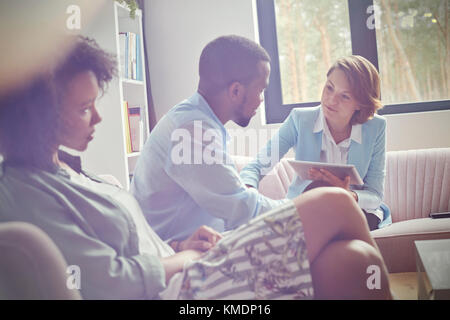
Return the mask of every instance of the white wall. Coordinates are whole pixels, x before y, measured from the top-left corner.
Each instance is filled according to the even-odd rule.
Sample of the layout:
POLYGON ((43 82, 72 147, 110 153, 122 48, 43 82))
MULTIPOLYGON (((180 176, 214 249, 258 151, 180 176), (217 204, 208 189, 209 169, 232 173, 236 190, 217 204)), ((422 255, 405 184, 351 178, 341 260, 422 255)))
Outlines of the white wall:
MULTIPOLYGON (((236 34, 257 40, 257 31, 255 27, 255 16, 254 0, 153 0, 145 3, 146 7, 146 30, 150 78, 157 121, 174 105, 193 94, 196 89, 198 81, 198 62, 201 51, 208 42, 221 35, 228 34, 236 34)), ((450 147, 450 111, 441 111, 387 116, 387 151, 439 147, 450 147)), ((263 125, 263 104, 260 109, 245 130, 266 130, 267 137, 280 125, 263 125)), ((235 130, 240 127, 232 123, 227 123, 227 129, 235 130)), ((240 153, 254 155, 251 147, 240 153)), ((257 148, 266 142, 259 139, 257 148)))
POLYGON ((440 111, 404 114, 386 115, 387 123, 387 150, 389 151, 428 148, 450 147, 450 110, 445 111, 440 111))
POLYGON ((174 105, 192 95, 196 90, 198 82, 198 62, 203 47, 210 41, 219 36, 226 34, 236 34, 254 39, 254 31, 252 19, 252 0, 153 0, 145 3, 146 27, 145 25, 148 53, 148 62, 156 116, 158 120, 174 105))

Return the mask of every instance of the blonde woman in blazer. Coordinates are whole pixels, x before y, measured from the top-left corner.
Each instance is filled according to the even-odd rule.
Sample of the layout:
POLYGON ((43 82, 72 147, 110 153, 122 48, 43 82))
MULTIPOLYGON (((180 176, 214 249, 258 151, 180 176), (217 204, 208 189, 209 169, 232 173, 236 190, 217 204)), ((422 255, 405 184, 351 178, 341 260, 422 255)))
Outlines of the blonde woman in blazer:
POLYGON ((327 72, 327 81, 322 92, 321 105, 313 108, 294 108, 277 133, 259 153, 257 157, 241 171, 241 177, 247 186, 257 188, 259 182, 275 163, 271 161, 267 166, 267 159, 281 159, 293 147, 296 160, 345 164, 354 164, 365 184, 361 187, 349 185, 349 176, 343 181, 326 170, 320 171, 314 169, 310 171, 310 180, 303 180, 297 177, 289 187, 287 198, 293 198, 314 187, 328 185, 340 187, 348 191, 365 213, 371 230, 387 225, 391 222, 390 212, 387 206, 382 203, 384 191, 385 168, 386 122, 384 118, 374 113, 382 107, 380 96, 380 83, 377 69, 367 60, 360 56, 350 56, 339 59, 327 72), (274 149, 274 143, 279 144, 274 149))

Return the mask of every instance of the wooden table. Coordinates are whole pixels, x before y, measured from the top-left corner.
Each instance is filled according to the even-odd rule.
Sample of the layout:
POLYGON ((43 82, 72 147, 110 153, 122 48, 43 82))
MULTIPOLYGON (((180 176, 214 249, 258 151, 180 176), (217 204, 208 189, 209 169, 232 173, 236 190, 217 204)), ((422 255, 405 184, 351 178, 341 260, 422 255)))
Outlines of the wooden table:
POLYGON ((416 261, 418 280, 418 298, 423 299, 450 300, 450 239, 444 239, 440 240, 435 240, 415 241, 416 253, 416 261))

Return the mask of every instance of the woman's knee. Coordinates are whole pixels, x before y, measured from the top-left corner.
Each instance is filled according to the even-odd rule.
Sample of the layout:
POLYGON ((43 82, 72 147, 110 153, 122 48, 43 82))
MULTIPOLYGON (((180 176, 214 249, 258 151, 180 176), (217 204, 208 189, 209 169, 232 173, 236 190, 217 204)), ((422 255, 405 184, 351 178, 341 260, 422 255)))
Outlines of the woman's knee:
POLYGON ((335 298, 344 299, 385 299, 390 297, 390 292, 387 274, 382 258, 375 248, 363 241, 357 240, 349 241, 337 241, 332 243, 323 250, 311 267, 316 298, 322 299, 335 298))
MULTIPOLYGON (((353 257, 349 259, 349 263, 354 265, 355 274, 361 274, 363 282, 361 288, 362 299, 386 299, 391 298, 390 293, 390 289, 387 270, 382 256, 376 248, 366 242, 359 240, 353 240, 349 242, 349 255, 353 257)), ((350 271, 352 269, 349 265, 350 271)))
POLYGON ((321 214, 331 216, 329 217, 335 216, 340 220, 347 221, 350 223, 358 223, 365 222, 365 218, 363 213, 354 199, 347 191, 341 188, 333 187, 323 187, 314 189, 313 189, 305 193, 294 199, 294 202, 299 212, 302 209, 307 208, 315 212, 315 214, 321 214))

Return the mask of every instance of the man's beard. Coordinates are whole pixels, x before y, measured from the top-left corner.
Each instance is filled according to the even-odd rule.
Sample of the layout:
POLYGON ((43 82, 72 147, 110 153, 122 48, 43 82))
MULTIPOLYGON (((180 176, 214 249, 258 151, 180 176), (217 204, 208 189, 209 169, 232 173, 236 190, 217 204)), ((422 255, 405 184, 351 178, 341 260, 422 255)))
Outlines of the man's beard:
POLYGON ((245 105, 247 102, 247 93, 244 98, 244 100, 236 110, 237 110, 236 120, 235 118, 234 121, 237 125, 238 125, 242 127, 247 127, 252 117, 253 116, 246 116, 243 114, 244 108, 245 110, 245 105))

